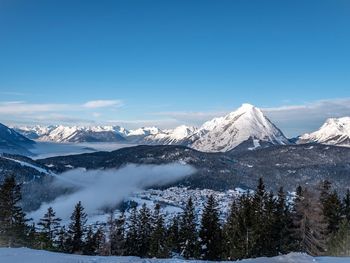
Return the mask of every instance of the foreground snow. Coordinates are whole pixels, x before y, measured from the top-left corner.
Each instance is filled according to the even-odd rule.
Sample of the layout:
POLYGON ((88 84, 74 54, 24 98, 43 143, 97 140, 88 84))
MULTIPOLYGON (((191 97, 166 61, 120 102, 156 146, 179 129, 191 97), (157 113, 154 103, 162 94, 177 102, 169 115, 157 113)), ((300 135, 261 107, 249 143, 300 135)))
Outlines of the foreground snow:
MULTIPOLYGON (((19 248, 15 249, 11 248, 0 248, 0 262, 7 263, 48 263, 46 262, 55 263, 148 263, 165 262, 170 263, 193 262, 205 262, 203 261, 187 261, 179 259, 142 259, 135 257, 110 257, 88 256, 71 255, 67 254, 49 252, 40 250, 35 250, 24 248, 19 248)), ((325 263, 341 263, 350 262, 350 258, 337 258, 327 257, 315 258, 302 254, 296 253, 292 253, 287 255, 270 258, 249 259, 235 262, 246 263, 310 263, 314 262, 325 263)))

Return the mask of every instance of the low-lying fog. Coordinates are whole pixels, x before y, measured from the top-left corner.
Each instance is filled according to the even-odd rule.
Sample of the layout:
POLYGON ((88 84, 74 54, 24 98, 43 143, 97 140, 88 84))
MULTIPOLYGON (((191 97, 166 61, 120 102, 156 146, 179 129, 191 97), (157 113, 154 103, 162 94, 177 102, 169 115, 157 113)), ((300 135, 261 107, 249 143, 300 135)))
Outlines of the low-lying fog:
POLYGON ((134 144, 127 144, 108 142, 110 143, 103 143, 99 142, 93 143, 65 143, 43 142, 37 142, 34 147, 29 150, 36 155, 32 158, 35 159, 47 158, 50 157, 86 153, 98 151, 111 151, 116 150, 121 148, 135 146, 134 144))
POLYGON ((162 165, 140 165, 130 164, 120 169, 106 170, 91 170, 87 171, 83 169, 77 169, 66 172, 57 176, 55 181, 54 186, 74 187, 76 191, 70 195, 62 196, 50 203, 44 204, 36 211, 28 215, 36 221, 41 218, 51 205, 57 213, 55 214, 65 220, 69 219, 75 205, 79 201, 81 201, 87 213, 90 215, 101 213, 101 210, 107 207, 113 207, 135 192, 155 185, 162 186, 176 181, 195 172, 194 168, 190 166, 177 163, 162 165))

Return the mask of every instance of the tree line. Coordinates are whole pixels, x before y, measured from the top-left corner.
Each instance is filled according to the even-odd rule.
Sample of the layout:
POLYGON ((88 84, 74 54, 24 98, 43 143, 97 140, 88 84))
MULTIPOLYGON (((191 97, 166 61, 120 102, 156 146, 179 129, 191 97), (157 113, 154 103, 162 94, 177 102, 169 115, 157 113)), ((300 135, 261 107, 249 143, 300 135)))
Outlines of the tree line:
POLYGON ((324 255, 343 256, 350 256, 350 190, 341 199, 328 181, 322 181, 317 189, 297 188, 293 197, 289 199, 281 187, 277 194, 267 191, 261 178, 254 192, 247 192, 233 200, 227 218, 223 219, 214 195, 208 196, 200 221, 192 199, 189 197, 183 212, 166 221, 159 203, 151 210, 144 203, 140 209, 133 205, 128 216, 122 213, 116 218, 112 212, 105 224, 87 224, 87 215, 81 202, 77 203, 67 225, 62 225, 51 206, 37 224, 30 223, 20 205, 21 197, 21 189, 13 177, 7 177, 0 186, 0 246, 11 247, 27 246, 31 248, 77 254, 131 256, 165 258, 176 256, 181 256, 186 259, 229 260, 284 254, 294 251, 304 252, 314 256, 324 255))

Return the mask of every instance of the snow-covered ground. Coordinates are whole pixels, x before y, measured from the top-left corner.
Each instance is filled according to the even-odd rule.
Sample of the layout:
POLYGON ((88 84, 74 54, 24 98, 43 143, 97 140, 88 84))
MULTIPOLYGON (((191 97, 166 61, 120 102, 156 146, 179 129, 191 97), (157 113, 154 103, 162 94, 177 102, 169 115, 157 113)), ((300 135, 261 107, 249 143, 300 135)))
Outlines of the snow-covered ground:
MULTIPOLYGON (((202 261, 189 260, 189 261, 178 259, 143 259, 135 257, 114 257, 86 256, 74 255, 50 252, 46 251, 23 248, 0 248, 0 262, 3 263, 72 263, 159 263, 163 262, 167 263, 198 262, 206 262, 202 261)), ((350 258, 321 257, 315 258, 304 254, 296 253, 292 253, 287 255, 270 258, 265 258, 249 259, 235 262, 246 263, 317 263, 343 263, 350 262, 350 258)))

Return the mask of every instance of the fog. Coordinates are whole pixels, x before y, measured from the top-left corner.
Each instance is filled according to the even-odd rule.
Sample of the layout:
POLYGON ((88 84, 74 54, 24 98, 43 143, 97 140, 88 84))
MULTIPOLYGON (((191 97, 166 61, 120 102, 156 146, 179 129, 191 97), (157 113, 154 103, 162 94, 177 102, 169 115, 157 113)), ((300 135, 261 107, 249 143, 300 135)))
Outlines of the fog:
POLYGON ((120 169, 106 170, 91 170, 87 171, 83 169, 75 169, 56 176, 54 187, 72 187, 76 189, 74 193, 60 197, 50 203, 45 203, 36 211, 28 215, 36 221, 44 215, 48 207, 52 206, 56 212, 56 215, 60 217, 64 220, 68 219, 71 214, 76 203, 81 201, 87 213, 91 215, 97 214, 107 207, 113 207, 134 192, 156 185, 160 186, 168 184, 176 181, 195 172, 194 168, 190 166, 177 163, 163 165, 138 165, 130 164, 120 169))

